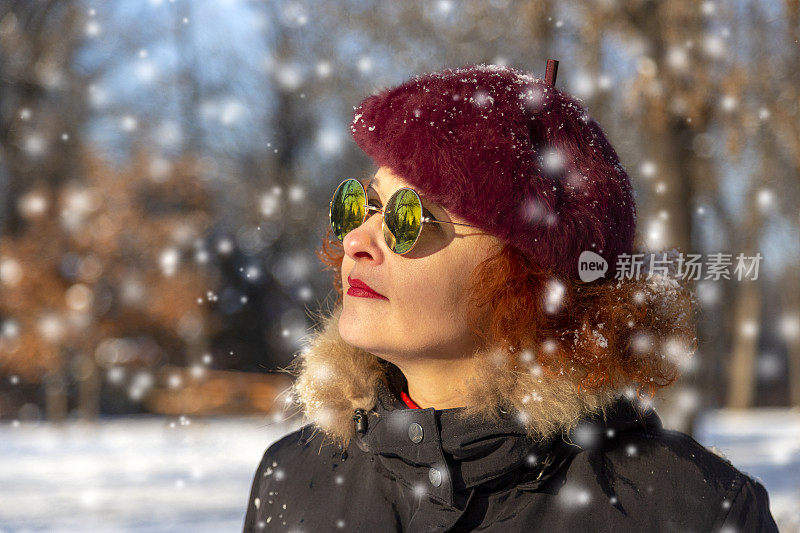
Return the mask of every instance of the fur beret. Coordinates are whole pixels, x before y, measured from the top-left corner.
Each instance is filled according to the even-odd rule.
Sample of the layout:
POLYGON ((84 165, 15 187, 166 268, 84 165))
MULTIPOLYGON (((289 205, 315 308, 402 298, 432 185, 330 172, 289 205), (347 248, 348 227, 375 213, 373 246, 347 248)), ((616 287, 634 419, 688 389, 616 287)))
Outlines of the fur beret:
POLYGON ((355 109, 350 131, 357 145, 379 166, 387 166, 427 198, 474 225, 521 249, 533 262, 567 278, 578 278, 578 259, 583 251, 592 251, 607 260, 612 275, 618 254, 632 252, 636 215, 632 186, 615 152, 596 121, 589 116, 580 100, 529 74, 506 66, 477 64, 415 76, 400 85, 369 95, 355 109))

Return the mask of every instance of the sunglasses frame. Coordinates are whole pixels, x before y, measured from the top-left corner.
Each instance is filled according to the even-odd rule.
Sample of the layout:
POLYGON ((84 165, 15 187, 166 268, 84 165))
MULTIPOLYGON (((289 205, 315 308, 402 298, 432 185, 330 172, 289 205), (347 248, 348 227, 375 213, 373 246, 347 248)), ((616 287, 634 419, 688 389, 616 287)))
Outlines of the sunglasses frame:
MULTIPOLYGON (((409 190, 414 193, 422 210, 424 209, 420 195, 417 191, 410 187, 401 187, 394 192, 383 207, 379 208, 369 205, 367 197, 366 189, 360 180, 353 178, 346 178, 339 183, 335 189, 329 204, 329 221, 332 229, 333 228, 332 211, 333 199, 343 184, 351 180, 355 181, 360 185, 363 192, 364 200, 364 217, 361 222, 356 228, 361 226, 366 221, 369 211, 376 211, 380 213, 382 218, 382 231, 384 235, 384 243, 389 247, 385 237, 387 231, 391 233, 385 222, 384 211, 385 206, 388 205, 397 194, 404 190, 409 190)), ((447 221, 434 220, 425 216, 421 216, 421 223, 413 244, 406 251, 401 253, 390 249, 393 253, 400 255, 405 255, 415 248, 423 228, 426 223, 443 223, 447 224, 471 227, 477 227, 473 225, 462 223, 447 221)), ((337 237, 340 242, 344 240, 337 237)))

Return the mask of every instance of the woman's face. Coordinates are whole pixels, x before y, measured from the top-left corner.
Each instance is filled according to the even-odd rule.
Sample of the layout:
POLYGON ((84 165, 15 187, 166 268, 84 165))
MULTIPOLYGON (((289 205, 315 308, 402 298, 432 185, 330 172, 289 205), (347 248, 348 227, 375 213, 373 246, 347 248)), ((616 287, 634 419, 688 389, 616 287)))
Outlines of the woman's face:
MULTIPOLYGON (((417 358, 457 358, 470 356, 476 347, 476 340, 466 321, 467 291, 470 274, 477 265, 496 251, 501 243, 499 239, 476 228, 449 224, 425 223, 414 249, 403 255, 397 255, 388 248, 382 233, 382 216, 376 212, 368 212, 368 217, 363 224, 346 235, 343 241, 345 256, 342 264, 343 308, 339 323, 340 335, 345 341, 402 367, 402 362, 417 358), (386 298, 370 298, 347 293, 351 286, 348 278, 360 280, 386 298)), ((381 167, 367 185, 367 202, 381 208, 398 188, 411 185, 385 167, 381 167)), ((427 200, 419 190, 425 214, 439 220, 467 223, 462 219, 448 213, 439 205, 427 200)))

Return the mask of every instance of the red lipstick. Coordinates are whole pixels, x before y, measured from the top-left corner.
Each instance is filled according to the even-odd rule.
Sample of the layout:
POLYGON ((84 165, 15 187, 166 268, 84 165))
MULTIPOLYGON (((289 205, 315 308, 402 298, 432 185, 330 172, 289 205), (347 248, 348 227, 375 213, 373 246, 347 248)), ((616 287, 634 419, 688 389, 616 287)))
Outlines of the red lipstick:
POLYGON ((348 295, 360 297, 388 300, 388 298, 375 291, 364 282, 359 279, 348 276, 348 282, 350 286, 347 292, 348 295))

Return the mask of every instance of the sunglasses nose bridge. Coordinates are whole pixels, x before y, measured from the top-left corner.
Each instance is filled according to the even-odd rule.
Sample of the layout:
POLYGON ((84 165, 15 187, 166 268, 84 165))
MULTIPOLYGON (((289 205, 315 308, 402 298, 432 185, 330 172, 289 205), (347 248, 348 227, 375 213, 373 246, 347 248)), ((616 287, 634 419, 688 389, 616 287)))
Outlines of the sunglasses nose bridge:
POLYGON ((367 203, 364 209, 364 217, 361 223, 362 225, 372 218, 378 215, 382 220, 382 224, 383 222, 384 208, 376 208, 375 206, 371 206, 367 203))

